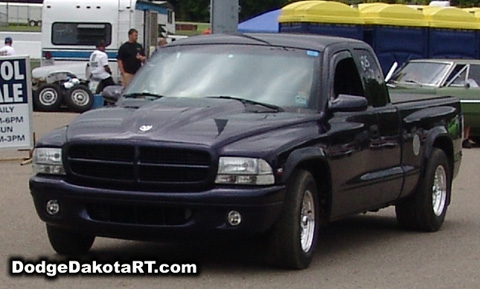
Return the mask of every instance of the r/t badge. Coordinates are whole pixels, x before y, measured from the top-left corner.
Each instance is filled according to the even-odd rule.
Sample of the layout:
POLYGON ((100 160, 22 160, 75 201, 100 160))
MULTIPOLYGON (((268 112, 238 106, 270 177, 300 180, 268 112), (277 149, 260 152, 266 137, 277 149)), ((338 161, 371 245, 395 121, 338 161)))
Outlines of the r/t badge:
POLYGON ((143 125, 139 127, 139 130, 142 132, 146 132, 152 129, 153 127, 153 125, 143 125))

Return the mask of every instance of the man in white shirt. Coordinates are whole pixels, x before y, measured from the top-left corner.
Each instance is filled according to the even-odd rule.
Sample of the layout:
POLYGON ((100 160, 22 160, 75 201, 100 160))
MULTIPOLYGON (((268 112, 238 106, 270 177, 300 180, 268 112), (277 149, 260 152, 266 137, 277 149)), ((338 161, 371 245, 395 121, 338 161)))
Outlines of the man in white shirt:
POLYGON ((13 47, 12 46, 12 42, 13 42, 11 37, 6 37, 4 42, 5 44, 5 46, 0 49, 0 56, 11 56, 15 55, 15 51, 13 47))
POLYGON ((99 81, 99 83, 96 90, 96 94, 101 93, 104 88, 111 85, 115 85, 115 84, 111 75, 111 71, 108 65, 108 57, 105 51, 106 44, 102 39, 96 46, 97 49, 90 55, 89 63, 91 70, 92 78, 99 81))

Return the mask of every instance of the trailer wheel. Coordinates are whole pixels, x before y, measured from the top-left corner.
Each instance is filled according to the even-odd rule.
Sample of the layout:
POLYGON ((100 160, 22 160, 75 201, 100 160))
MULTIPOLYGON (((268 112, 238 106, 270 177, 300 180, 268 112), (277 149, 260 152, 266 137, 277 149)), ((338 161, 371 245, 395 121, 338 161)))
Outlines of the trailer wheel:
POLYGON ((302 269, 307 267, 312 260, 319 229, 320 210, 317 187, 314 179, 310 172, 303 170, 299 170, 294 175, 287 185, 287 191, 282 212, 280 217, 272 228, 269 245, 276 265, 280 267, 291 269, 302 269))
POLYGON ((94 101, 94 97, 92 93, 87 86, 83 85, 77 85, 67 90, 65 102, 70 109, 75 112, 84 112, 90 109, 93 105, 94 101))
POLYGON ((49 240, 52 247, 57 253, 64 255, 76 255, 86 253, 92 246, 96 236, 84 235, 63 228, 50 225, 47 224, 46 227, 49 240))
POLYGON ((37 26, 37 22, 34 20, 29 20, 28 23, 30 27, 34 27, 37 26))
POLYGON ((435 148, 429 158, 425 174, 422 178, 415 193, 402 201, 396 205, 396 213, 397 219, 401 227, 409 230, 413 230, 431 232, 438 231, 443 223, 447 212, 448 200, 450 196, 452 180, 448 159, 442 150, 435 148))
POLYGON ((62 102, 62 98, 61 89, 58 85, 54 84, 43 84, 35 91, 34 96, 34 105, 36 110, 43 111, 57 111, 60 106, 62 102))

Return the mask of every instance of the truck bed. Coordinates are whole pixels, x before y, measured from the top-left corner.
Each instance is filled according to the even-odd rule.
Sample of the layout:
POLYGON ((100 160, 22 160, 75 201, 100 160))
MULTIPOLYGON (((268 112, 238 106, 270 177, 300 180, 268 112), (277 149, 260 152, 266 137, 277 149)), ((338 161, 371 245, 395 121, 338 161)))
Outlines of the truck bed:
POLYGON ((451 96, 441 96, 430 94, 417 94, 401 93, 397 93, 393 92, 393 94, 390 90, 390 97, 391 103, 396 104, 404 103, 413 102, 421 100, 442 99, 447 98, 451 98, 451 96))

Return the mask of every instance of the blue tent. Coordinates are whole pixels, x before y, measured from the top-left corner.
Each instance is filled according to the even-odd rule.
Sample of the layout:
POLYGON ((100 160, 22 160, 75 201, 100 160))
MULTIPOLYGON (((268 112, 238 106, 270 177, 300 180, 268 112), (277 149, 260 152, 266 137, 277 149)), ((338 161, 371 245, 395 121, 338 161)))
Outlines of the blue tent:
POLYGON ((243 33, 250 33, 255 32, 259 33, 264 32, 279 32, 279 24, 277 19, 280 14, 281 10, 280 9, 274 10, 260 15, 256 17, 250 19, 243 22, 238 25, 238 32, 243 33))

